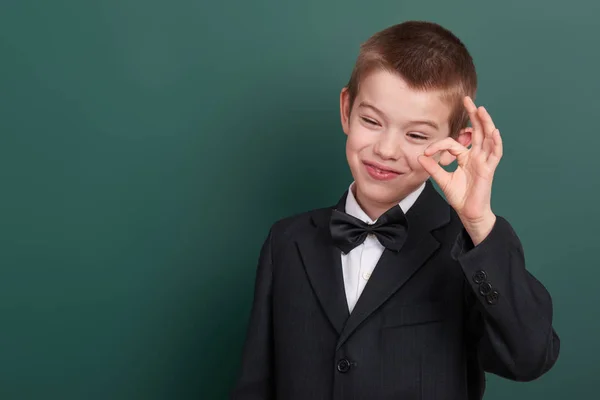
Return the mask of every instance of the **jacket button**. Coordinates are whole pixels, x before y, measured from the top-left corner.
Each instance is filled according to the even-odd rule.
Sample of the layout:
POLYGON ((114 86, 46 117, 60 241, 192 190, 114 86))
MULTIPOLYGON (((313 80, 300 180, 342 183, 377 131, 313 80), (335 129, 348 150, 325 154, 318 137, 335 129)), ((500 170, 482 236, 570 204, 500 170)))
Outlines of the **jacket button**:
POLYGON ((338 361, 337 366, 337 370, 342 373, 344 373, 348 372, 351 366, 349 361, 346 359, 342 359, 338 361))
POLYGON ((473 276, 473 281, 478 285, 486 281, 487 279, 487 274, 484 272, 486 271, 479 270, 481 271, 477 271, 473 276))
POLYGON ((488 304, 493 305, 497 304, 499 296, 499 292, 497 290, 493 290, 488 294, 486 296, 486 300, 488 304))
POLYGON ((479 287, 479 291, 482 296, 485 296, 491 293, 493 289, 492 285, 488 282, 483 282, 479 287))

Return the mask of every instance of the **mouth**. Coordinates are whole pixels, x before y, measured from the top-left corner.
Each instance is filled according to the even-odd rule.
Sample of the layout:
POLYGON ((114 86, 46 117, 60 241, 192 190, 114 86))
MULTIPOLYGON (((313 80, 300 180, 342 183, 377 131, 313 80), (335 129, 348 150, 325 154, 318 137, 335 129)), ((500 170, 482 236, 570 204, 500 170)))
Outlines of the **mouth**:
POLYGON ((389 180, 401 175, 401 172, 377 163, 371 162, 363 161, 367 171, 371 177, 377 180, 389 180))

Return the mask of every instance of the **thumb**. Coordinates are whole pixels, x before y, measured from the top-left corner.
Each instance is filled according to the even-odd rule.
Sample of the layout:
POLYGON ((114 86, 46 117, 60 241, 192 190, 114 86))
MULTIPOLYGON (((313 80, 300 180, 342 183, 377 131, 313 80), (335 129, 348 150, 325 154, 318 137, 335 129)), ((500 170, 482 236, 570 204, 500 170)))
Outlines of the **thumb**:
POLYGON ((441 167, 436 161, 429 157, 423 155, 419 155, 418 160, 425 170, 436 182, 440 187, 445 187, 447 183, 450 179, 450 174, 441 167))

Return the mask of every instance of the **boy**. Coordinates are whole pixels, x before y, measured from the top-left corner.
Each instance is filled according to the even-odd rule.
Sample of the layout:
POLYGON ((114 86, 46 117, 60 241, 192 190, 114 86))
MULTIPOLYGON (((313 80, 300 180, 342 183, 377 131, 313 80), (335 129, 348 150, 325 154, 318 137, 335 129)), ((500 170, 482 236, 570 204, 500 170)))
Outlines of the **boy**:
POLYGON ((516 381, 531 381, 552 368, 559 354, 559 339, 552 326, 552 300, 547 290, 526 270, 521 243, 508 222, 492 212, 490 201, 493 175, 502 155, 502 139, 487 110, 472 103, 478 83, 472 59, 460 40, 438 24, 411 21, 382 30, 363 44, 350 81, 340 94, 341 123, 347 138, 346 155, 354 181, 335 206, 311 211, 276 222, 272 227, 260 254, 252 311, 243 354, 241 374, 232 394, 232 400, 409 399, 481 399, 485 388, 485 371, 516 381), (438 164, 447 165, 456 160, 458 165, 452 174, 438 164), (446 200, 433 188, 430 177, 437 182, 446 200))

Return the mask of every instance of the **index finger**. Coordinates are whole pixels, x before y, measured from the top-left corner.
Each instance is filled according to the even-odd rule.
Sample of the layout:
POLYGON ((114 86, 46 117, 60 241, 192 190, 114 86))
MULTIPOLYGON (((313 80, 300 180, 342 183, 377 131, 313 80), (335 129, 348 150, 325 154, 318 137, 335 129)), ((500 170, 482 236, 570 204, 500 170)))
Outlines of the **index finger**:
POLYGON ((489 136, 491 136, 493 132, 496 128, 494 123, 489 113, 483 106, 479 108, 478 113, 484 129, 484 135, 489 136))
POLYGON ((480 149, 482 145, 484 136, 483 129, 480 119, 477 112, 477 108, 470 96, 466 96, 463 103, 468 114, 473 128, 472 141, 472 148, 476 149, 480 149))

